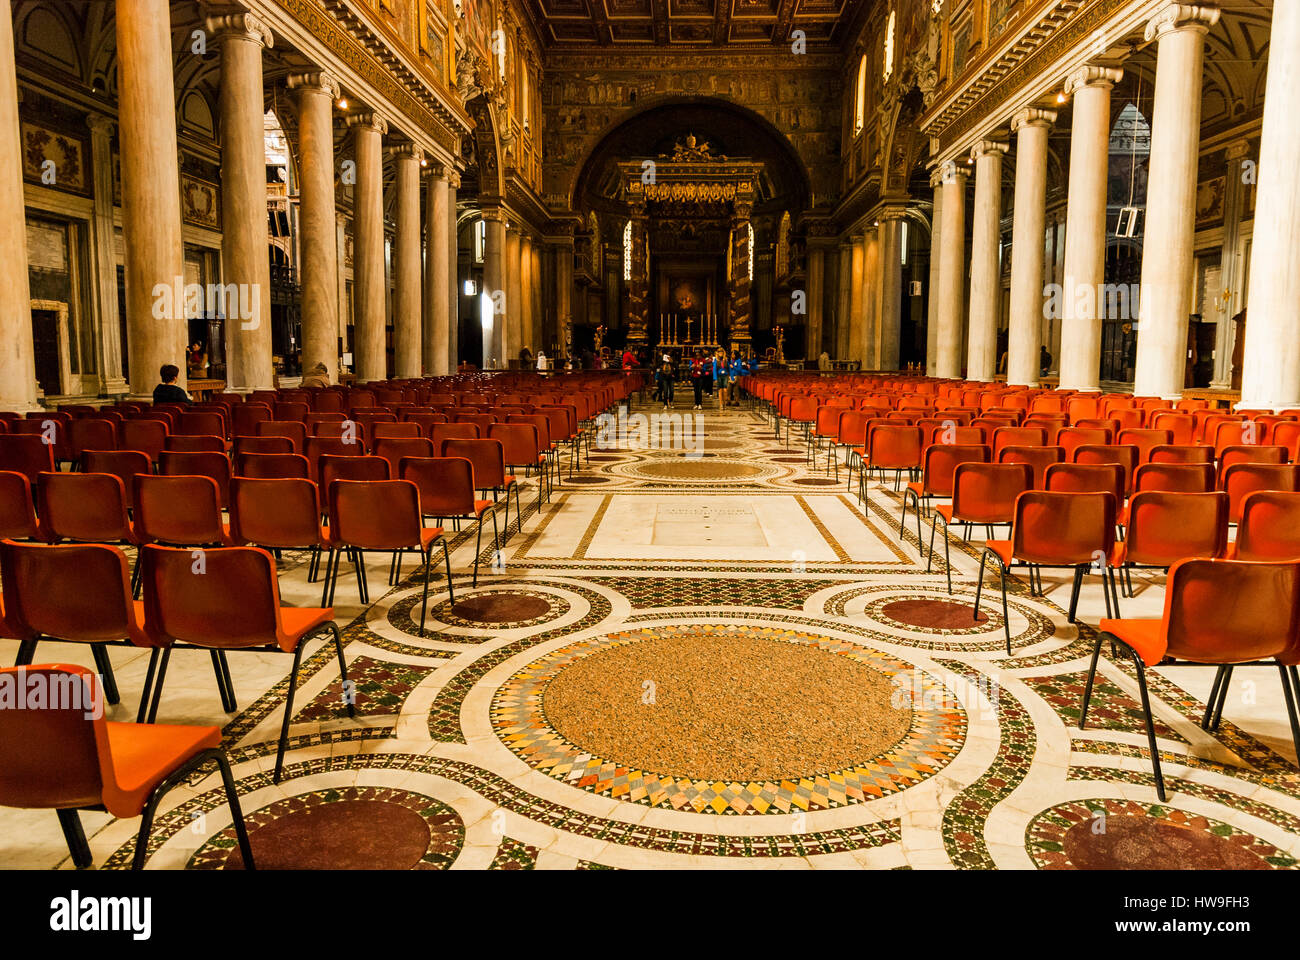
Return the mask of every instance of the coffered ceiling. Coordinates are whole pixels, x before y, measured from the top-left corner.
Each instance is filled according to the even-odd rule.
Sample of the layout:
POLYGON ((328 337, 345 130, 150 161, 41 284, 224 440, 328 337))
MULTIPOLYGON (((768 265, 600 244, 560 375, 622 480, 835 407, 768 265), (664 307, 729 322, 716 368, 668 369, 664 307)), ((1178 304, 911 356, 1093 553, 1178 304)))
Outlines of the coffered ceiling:
POLYGON ((801 30, 809 46, 838 43, 866 0, 524 0, 527 8, 547 45, 618 47, 646 46, 703 47, 742 47, 792 43, 797 37, 792 31, 801 30))

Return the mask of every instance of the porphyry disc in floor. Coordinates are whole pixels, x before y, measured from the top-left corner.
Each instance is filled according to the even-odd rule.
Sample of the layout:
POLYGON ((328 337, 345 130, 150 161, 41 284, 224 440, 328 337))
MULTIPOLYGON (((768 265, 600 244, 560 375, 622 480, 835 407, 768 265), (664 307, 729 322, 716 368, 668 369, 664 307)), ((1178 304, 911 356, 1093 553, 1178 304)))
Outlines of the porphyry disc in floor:
POLYGON ((940 686, 902 663, 831 638, 772 628, 700 625, 673 625, 619 633, 562 647, 520 671, 500 689, 493 707, 493 724, 504 743, 530 765, 580 788, 630 801, 714 813, 776 813, 832 807, 872 799, 917 783, 943 767, 961 747, 966 718, 951 696, 913 697, 914 684, 940 686))
POLYGON ((709 461, 695 459, 659 460, 638 464, 628 472, 645 479, 702 481, 752 479, 769 472, 766 468, 760 465, 731 461, 709 461))

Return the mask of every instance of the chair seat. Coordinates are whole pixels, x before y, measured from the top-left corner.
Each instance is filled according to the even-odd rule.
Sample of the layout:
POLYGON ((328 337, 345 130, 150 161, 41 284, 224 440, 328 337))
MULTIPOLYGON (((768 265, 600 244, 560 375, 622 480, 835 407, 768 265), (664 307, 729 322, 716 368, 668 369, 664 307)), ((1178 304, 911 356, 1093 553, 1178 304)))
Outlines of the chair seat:
POLYGON ((282 606, 280 610, 282 627, 292 643, 285 648, 287 652, 295 649, 305 636, 333 619, 333 608, 299 608, 282 606))
POLYGON ((422 528, 421 533, 421 549, 427 552, 430 548, 431 544, 443 536, 444 528, 439 526, 422 528))
POLYGON ((925 496, 922 482, 918 481, 909 481, 906 486, 906 490, 918 497, 922 497, 925 496))
POLYGON ((115 817, 126 818, 140 815, 149 795, 171 772, 202 751, 217 747, 221 742, 220 728, 215 726, 164 725, 115 722, 110 721, 105 724, 112 765, 113 782, 104 784, 104 805, 115 817))
POLYGON ((951 523, 953 518, 953 508, 951 504, 939 504, 933 508, 944 520, 946 524, 951 523))
POLYGON ((494 506, 494 501, 488 500, 474 500, 474 513, 476 518, 481 517, 484 512, 490 509, 494 506))
POLYGON ((1009 540, 987 540, 986 543, 987 548, 995 553, 1001 560, 1004 566, 1009 566, 1012 562, 1014 555, 1014 548, 1013 541, 1009 540))
POLYGON ((1111 633, 1132 648, 1148 667, 1163 661, 1167 648, 1167 641, 1163 631, 1163 620, 1157 619, 1101 619, 1098 629, 1103 633, 1111 633))

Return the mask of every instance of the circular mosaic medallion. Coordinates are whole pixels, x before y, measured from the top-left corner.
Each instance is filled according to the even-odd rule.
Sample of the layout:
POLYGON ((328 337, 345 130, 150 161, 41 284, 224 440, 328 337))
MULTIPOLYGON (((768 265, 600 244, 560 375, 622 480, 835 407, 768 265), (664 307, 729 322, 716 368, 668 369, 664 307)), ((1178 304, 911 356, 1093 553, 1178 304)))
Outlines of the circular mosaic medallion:
MULTIPOLYGON (((912 627, 942 631, 968 631, 979 625, 989 625, 989 613, 981 611, 978 617, 973 616, 972 604, 953 600, 918 598, 888 602, 873 610, 879 617, 912 627)), ((1001 617, 997 614, 997 623, 1001 624, 1001 617)))
POLYGON ((944 767, 961 748, 966 719, 955 698, 929 676, 904 663, 832 638, 774 628, 675 625, 618 633, 561 647, 515 674, 497 691, 492 710, 493 726, 504 743, 531 766, 579 788, 631 802, 709 813, 784 813, 840 806, 880 797, 918 783, 944 767))
POLYGON ((800 456, 780 456, 773 458, 773 462, 784 463, 795 463, 808 464, 808 458, 800 456))
POLYGON ((663 461, 654 461, 638 464, 629 471, 640 478, 660 480, 696 481, 742 480, 752 479, 765 475, 768 471, 761 465, 732 461, 721 461, 693 459, 676 459, 663 461))
POLYGON ((576 475, 563 477, 563 484, 595 484, 608 482, 609 478, 602 476, 576 475))
POLYGON ((1271 844, 1230 824, 1169 807, 1114 799, 1092 799, 1059 804, 1033 818, 1027 829, 1028 850, 1040 869, 1114 870, 1119 869, 1259 870, 1297 867, 1297 860, 1271 844))
MULTIPOLYGON (((408 870, 413 869, 445 869, 457 858, 466 830, 458 814, 439 800, 406 791, 376 787, 348 787, 310 792, 278 801, 244 817, 257 869, 353 870, 358 869, 408 870)), ((193 856, 188 866, 200 869, 243 869, 243 861, 232 825, 206 842, 193 856)))
POLYGON ((812 486, 838 486, 840 481, 829 478, 806 477, 804 478, 796 478, 791 481, 794 483, 812 486))
MULTIPOLYGON (((979 620, 972 617, 973 589, 962 588, 950 596, 943 587, 909 589, 902 597, 896 584, 848 588, 829 597, 820 612, 830 616, 845 617, 867 630, 869 636, 893 644, 931 648, 939 645, 950 649, 993 650, 1006 648, 1000 596, 996 590, 985 590, 981 598, 979 620), (922 639, 908 634, 929 635, 943 640, 922 639)), ((1007 605, 1012 615, 1012 647, 1023 647, 1054 638, 1058 629, 1051 616, 1028 598, 1009 596, 1007 605)))
MULTIPOLYGON (((571 608, 568 600, 551 593, 509 588, 491 588, 467 594, 458 590, 458 599, 454 605, 447 599, 430 603, 426 630, 436 622, 445 625, 472 629, 488 627, 514 629, 536 626, 561 616, 571 608)), ((419 630, 418 618, 422 596, 418 588, 413 594, 394 603, 388 612, 388 620, 395 628, 416 635, 419 630)))

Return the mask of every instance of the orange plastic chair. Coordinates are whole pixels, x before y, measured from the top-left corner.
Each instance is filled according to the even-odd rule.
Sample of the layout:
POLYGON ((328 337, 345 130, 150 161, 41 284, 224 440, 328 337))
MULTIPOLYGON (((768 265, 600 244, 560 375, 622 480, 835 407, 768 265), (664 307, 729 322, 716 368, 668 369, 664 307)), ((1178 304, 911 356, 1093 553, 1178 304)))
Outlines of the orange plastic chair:
POLYGON ((1287 462, 1286 449, 1280 446, 1246 445, 1230 445, 1220 450, 1218 475, 1221 481, 1228 468, 1237 463, 1283 464, 1287 462))
POLYGON ((82 471, 93 473, 110 473, 121 479, 124 485, 128 502, 134 504, 135 488, 135 475, 140 474, 152 474, 153 467, 148 455, 142 451, 128 450, 113 450, 109 451, 84 451, 82 459, 82 471))
POLYGON ((139 543, 129 518, 126 490, 121 478, 113 474, 88 472, 70 473, 55 472, 42 475, 37 497, 43 537, 50 542, 69 541, 100 543, 123 543, 135 546, 139 543))
POLYGON ((509 496, 512 488, 515 492, 516 512, 518 517, 522 517, 518 486, 514 476, 505 474, 504 452, 500 441, 489 438, 473 440, 448 440, 443 444, 442 456, 468 459, 473 467, 475 489, 482 491, 492 490, 494 503, 500 490, 504 492, 505 506, 502 535, 504 541, 508 541, 510 535, 509 524, 509 496))
POLYGON ((243 454, 294 454, 293 442, 289 437, 237 436, 232 440, 232 456, 236 459, 243 454))
POLYGON ((237 793, 218 727, 134 724, 105 721, 102 709, 93 709, 100 696, 94 675, 83 667, 61 664, 46 665, 0 669, 5 680, 25 688, 36 681, 43 689, 67 692, 43 710, 21 709, 7 703, 0 705, 0 786, 0 806, 55 809, 76 868, 90 868, 93 859, 78 814, 79 809, 102 809, 119 819, 142 817, 131 868, 141 870, 147 857, 152 824, 159 804, 170 790, 213 761, 220 772, 245 869, 256 869, 237 793))
POLYGON ((548 481, 547 459, 534 426, 530 424, 508 423, 496 423, 489 428, 489 438, 501 441, 505 468, 516 470, 522 469, 526 474, 535 469, 539 475, 537 509, 539 517, 548 481))
POLYGON ((1237 463, 1228 467, 1222 476, 1220 487, 1228 493, 1230 499, 1229 522, 1236 525, 1239 521, 1243 502, 1247 495, 1259 490, 1268 490, 1290 492, 1300 490, 1300 465, 1292 464, 1237 463))
POLYGON ((331 454, 322 454, 318 466, 318 484, 327 503, 329 487, 335 481, 339 479, 364 482, 389 480, 392 476, 390 462, 382 457, 372 455, 358 456, 338 456, 331 454))
POLYGON ((997 456, 997 463, 1022 463, 1031 466, 1033 479, 1030 489, 1045 489, 1046 480, 1045 476, 1047 467, 1055 463, 1063 462, 1065 453, 1064 449, 1058 446, 1012 446, 1004 447, 997 456))
POLYGON ((474 556, 473 586, 477 587, 477 582, 483 521, 485 515, 491 514, 494 528, 494 543, 500 542, 494 501, 475 498, 473 465, 469 460, 457 457, 433 458, 418 458, 406 457, 401 460, 399 468, 401 478, 413 482, 417 487, 421 514, 438 522, 450 518, 458 527, 461 519, 474 520, 477 525, 476 545, 474 556))
POLYGON ((1163 802, 1166 797, 1145 670, 1171 658, 1181 663, 1220 666, 1201 725, 1205 728, 1217 727, 1233 665, 1271 663, 1279 668, 1295 746, 1300 752, 1300 724, 1296 712, 1296 695, 1300 688, 1295 666, 1300 659, 1300 563, 1195 558, 1178 561, 1170 568, 1163 615, 1160 619, 1103 619, 1100 623, 1080 711, 1079 728, 1084 729, 1102 643, 1109 641, 1131 657, 1136 670, 1158 797, 1163 802))
MULTIPOLYGON (((236 477, 231 480, 230 531, 232 541, 239 545, 253 545, 277 551, 284 549, 306 549, 311 551, 307 577, 309 583, 314 582, 318 572, 321 553, 328 540, 328 530, 320 524, 320 500, 316 484, 307 478, 276 478, 236 477)), ((323 594, 322 605, 327 602, 323 594)))
POLYGON ((306 425, 299 421, 289 421, 267 420, 257 424, 257 436, 268 437, 284 437, 290 439, 294 445, 293 452, 300 453, 306 449, 307 443, 306 425))
POLYGON ((992 435, 993 456, 995 460, 1003 449, 1009 446, 1045 446, 1047 442, 1047 433, 1046 429, 1030 426, 1022 427, 1000 427, 995 429, 992 435))
POLYGON ((813 397, 797 397, 791 403, 786 423, 785 444, 788 448, 791 428, 797 424, 802 428, 806 435, 810 434, 821 402, 819 398, 813 397))
POLYGON ((408 549, 417 549, 424 563, 424 583, 420 635, 424 636, 427 611, 429 578, 433 563, 433 547, 442 543, 450 601, 454 607, 454 590, 447 541, 442 527, 424 528, 417 486, 411 481, 398 479, 379 481, 335 480, 328 488, 329 514, 327 574, 329 600, 332 605, 342 554, 350 550, 356 572, 361 603, 367 604, 369 600, 362 554, 366 551, 392 551, 395 556, 389 579, 390 585, 395 585, 400 578, 400 557, 408 549))
POLYGON ((228 434, 224 414, 213 411, 181 412, 177 424, 171 432, 177 434, 196 436, 217 436, 225 438, 228 434))
POLYGON ((33 486, 37 483, 39 474, 43 472, 52 472, 55 468, 54 445, 45 442, 41 435, 25 434, 0 435, 0 470, 24 474, 33 486))
MULTIPOLYGON (((1096 567, 1100 567, 1107 613, 1119 603, 1113 573, 1107 562, 1115 541, 1116 498, 1113 493, 1071 493, 1048 491, 1028 491, 1017 497, 1010 540, 988 540, 982 553, 973 614, 977 620, 986 561, 991 558, 999 565, 1007 653, 1011 654, 1011 639, 1006 597, 1006 573, 1018 561, 1031 566, 1031 578, 1040 567, 1073 567, 1074 579, 1068 613, 1068 621, 1074 624, 1079 594, 1084 575, 1096 567)), ((1033 593, 1041 594, 1041 581, 1033 593)))
POLYGON ((399 461, 405 457, 433 457, 433 443, 424 437, 414 436, 412 437, 375 437, 375 455, 389 461, 389 477, 398 477, 399 461))
POLYGON ((223 508, 228 504, 231 469, 230 459, 223 453, 209 452, 187 452, 165 451, 160 455, 159 474, 166 476, 208 476, 217 484, 220 504, 223 508))
POLYGON ((953 494, 954 473, 958 465, 968 462, 989 463, 992 457, 990 448, 983 444, 933 444, 925 449, 921 480, 909 482, 904 490, 899 535, 902 539, 909 502, 914 506, 916 516, 918 549, 922 541, 921 522, 921 512, 922 502, 951 498, 953 494))
POLYGON ((1121 430, 1116 441, 1122 445, 1132 445, 1138 449, 1138 463, 1143 464, 1149 462, 1152 450, 1157 446, 1166 445, 1171 445, 1173 440, 1172 434, 1169 430, 1141 429, 1130 428, 1121 430))
POLYGON ((419 424, 408 422, 377 422, 372 425, 371 432, 372 439, 377 443, 380 439, 408 439, 419 438, 421 434, 419 424))
POLYGON ((135 533, 143 543, 156 542, 190 547, 224 545, 230 543, 228 525, 222 519, 220 495, 217 482, 209 476, 187 475, 150 475, 140 474, 136 476, 132 513, 135 533))
POLYGON ((1156 410, 1149 415, 1149 426, 1153 429, 1162 429, 1170 431, 1172 437, 1171 444, 1181 446, 1195 443, 1196 424, 1192 413, 1184 411, 1156 410))
POLYGON ((1157 491, 1199 493, 1216 490, 1214 468, 1212 464, 1196 463, 1145 463, 1139 465, 1134 475, 1134 491, 1157 491))
POLYGON ((1122 465, 1111 463, 1089 464, 1062 463, 1049 466, 1045 475, 1047 491, 1079 493, 1107 492, 1111 494, 1116 504, 1122 503, 1125 496, 1124 472, 1122 465))
POLYGON ((14 436, 33 436, 49 446, 55 462, 70 462, 73 458, 68 438, 68 429, 71 419, 68 415, 51 412, 28 413, 27 418, 11 422, 9 426, 10 434, 14 436))
POLYGON ((215 452, 224 455, 227 448, 226 442, 217 436, 172 434, 165 438, 163 453, 174 452, 188 453, 195 452, 215 452))
POLYGON ((1300 560, 1300 492, 1292 492, 1259 490, 1248 494, 1243 498, 1236 540, 1228 549, 1227 556, 1231 559, 1263 561, 1300 560))
POLYGON ((43 535, 40 523, 36 515, 31 483, 24 474, 12 471, 0 471, 0 538, 13 539, 41 539, 43 535))
POLYGON ((1058 430, 1054 443, 1064 448, 1066 461, 1071 461, 1074 449, 1082 445, 1110 444, 1113 434, 1109 428, 1090 428, 1069 427, 1058 430))
POLYGON ((1157 463, 1214 463, 1214 450, 1211 446, 1192 444, 1174 444, 1172 445, 1158 445, 1152 448, 1148 462, 1157 463))
POLYGON ((272 410, 269 405, 255 402, 245 402, 231 407, 231 428, 234 436, 256 436, 257 426, 260 422, 272 419, 272 410))
POLYGON ((884 471, 890 469, 895 470, 895 489, 898 489, 902 471, 907 470, 911 476, 921 467, 922 433, 920 427, 882 424, 869 427, 867 438, 866 455, 859 473, 859 499, 865 501, 867 497, 866 477, 869 470, 880 470, 882 482, 884 471))
POLYGON ((1228 496, 1221 491, 1199 492, 1142 491, 1134 494, 1128 506, 1126 539, 1115 543, 1110 556, 1111 569, 1122 572, 1127 596, 1133 596, 1129 570, 1134 567, 1168 568, 1177 561, 1189 557, 1221 557, 1226 553, 1228 538, 1228 496))
POLYGON ((948 592, 952 593, 949 529, 954 525, 963 526, 964 538, 968 539, 971 526, 984 525, 991 536, 993 526, 1011 523, 1014 517, 1015 504, 1020 494, 1029 489, 1032 482, 1032 469, 1026 464, 999 464, 968 462, 957 465, 954 471, 952 503, 936 505, 933 513, 926 572, 930 571, 934 553, 934 540, 938 520, 945 523, 944 545, 948 592))
POLYGON ((118 448, 116 423, 106 419, 93 419, 87 418, 73 421, 67 428, 67 436, 70 458, 79 462, 85 450, 114 450, 118 448))
MULTIPOLYGON (((267 551, 253 547, 237 546, 203 550, 204 573, 196 576, 194 551, 148 544, 141 551, 146 637, 154 651, 151 661, 152 688, 146 678, 145 699, 150 699, 149 722, 154 722, 160 702, 170 655, 176 642, 220 652, 239 650, 292 653, 293 665, 289 680, 273 778, 277 784, 281 776, 302 653, 308 639, 324 634, 332 635, 345 691, 349 687, 340 634, 331 608, 282 607, 274 560, 267 551)), ((345 699, 348 717, 356 715, 351 698, 345 699)))
POLYGON ((1139 452, 1136 446, 1113 444, 1097 445, 1086 444, 1075 447, 1071 461, 1078 464, 1105 464, 1112 463, 1120 465, 1123 469, 1125 494, 1131 489, 1133 475, 1139 462, 1139 452))
POLYGON ((289 453, 245 453, 236 457, 232 477, 245 477, 263 479, 280 479, 287 478, 310 479, 311 474, 310 463, 304 455, 289 453))

